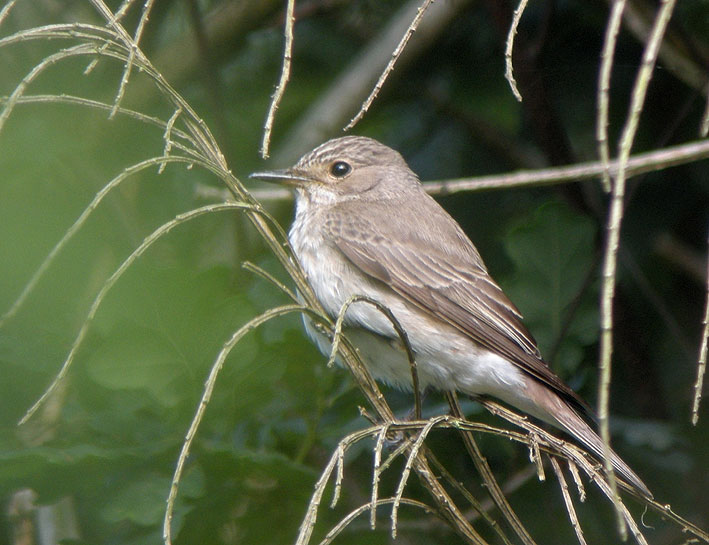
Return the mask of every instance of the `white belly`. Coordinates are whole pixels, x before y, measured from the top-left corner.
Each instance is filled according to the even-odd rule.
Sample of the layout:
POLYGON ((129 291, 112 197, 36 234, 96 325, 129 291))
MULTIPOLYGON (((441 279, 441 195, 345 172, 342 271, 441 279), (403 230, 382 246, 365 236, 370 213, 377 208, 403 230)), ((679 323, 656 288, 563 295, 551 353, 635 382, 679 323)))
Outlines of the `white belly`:
MULTIPOLYGON (((298 230, 296 221, 289 237, 318 299, 331 317, 337 317, 344 303, 353 295, 364 295, 375 299, 388 307, 406 331, 415 355, 420 385, 446 391, 454 390, 474 395, 490 395, 514 404, 526 386, 525 376, 517 367, 503 358, 479 347, 470 339, 451 326, 430 318, 419 309, 393 293, 383 284, 365 277, 357 270, 339 252, 324 241, 317 232, 298 230), (355 289, 351 280, 357 278, 355 289)), ((411 389, 411 374, 408 360, 392 324, 382 312, 366 302, 356 302, 349 307, 346 316, 347 336, 360 351, 374 378, 394 386, 405 389, 411 389), (378 334, 373 334, 363 329, 362 325, 378 334)), ((329 340, 313 328, 309 320, 305 319, 306 329, 323 353, 329 355, 331 346, 329 340)), ((298 214, 307 212, 299 204, 298 214)))

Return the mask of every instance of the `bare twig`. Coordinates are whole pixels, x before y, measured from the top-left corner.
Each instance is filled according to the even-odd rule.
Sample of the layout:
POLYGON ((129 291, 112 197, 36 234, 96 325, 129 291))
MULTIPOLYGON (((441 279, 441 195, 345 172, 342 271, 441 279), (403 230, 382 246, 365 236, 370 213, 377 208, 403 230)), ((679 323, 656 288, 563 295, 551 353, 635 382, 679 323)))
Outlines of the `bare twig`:
POLYGON ((704 316, 703 320, 702 337, 700 345, 697 369, 697 376, 694 387, 694 395, 693 399, 691 420, 693 425, 698 424, 700 402, 702 397, 703 381, 707 363, 707 356, 709 337, 709 246, 708 244, 706 279, 707 284, 704 316))
MULTIPOLYGON (((166 124, 165 129, 163 136, 163 139, 165 143, 163 151, 163 156, 169 156, 172 149, 173 144, 172 137, 172 132, 175 123, 179 117, 182 112, 180 108, 177 108, 166 124)), ((158 174, 161 174, 164 170, 166 163, 162 162, 158 169, 158 174)))
POLYGON ((445 416, 430 419, 427 424, 423 427, 415 441, 409 450, 406 463, 399 480, 395 497, 395 501, 392 505, 391 520, 391 535, 394 540, 397 536, 397 528, 398 510, 403 494, 404 489, 408 481, 408 477, 414 462, 425 440, 433 427, 440 423, 445 421, 445 416))
POLYGON ((342 130, 347 131, 354 127, 362 118, 365 114, 378 94, 395 65, 400 56, 422 19, 424 14, 434 0, 424 0, 418 9, 416 15, 409 25, 400 41, 394 50, 389 61, 381 74, 374 87, 356 115, 350 121, 342 130))
POLYGON ((271 134, 276 112, 284 95, 285 89, 290 77, 292 54, 293 30, 295 21, 294 12, 295 0, 288 0, 287 4, 284 29, 285 40, 283 57, 283 61, 280 79, 275 92, 272 97, 265 124, 260 152, 263 158, 269 157, 269 150, 271 134))
MULTIPOLYGON (((481 403, 491 412, 526 430, 531 434, 536 434, 544 439, 544 443, 540 443, 540 448, 551 454, 561 453, 567 458, 571 460, 589 476, 597 485, 601 491, 610 501, 615 503, 620 515, 627 526, 631 529, 633 536, 640 545, 647 545, 645 538, 639 530, 632 516, 618 495, 613 492, 603 474, 596 465, 589 460, 584 452, 574 445, 558 439, 547 433, 524 417, 515 413, 495 402, 482 399, 481 403)), ((700 535, 705 533, 689 522, 684 528, 693 533, 697 531, 700 535)), ((662 509, 661 505, 647 498, 639 498, 648 505, 662 509)), ((635 495, 635 491, 628 485, 621 482, 624 488, 635 495)))
POLYGON ((256 264, 247 261, 242 263, 242 267, 250 272, 258 275, 272 284, 280 290, 294 302, 298 302, 298 299, 295 293, 271 274, 256 264))
POLYGON ((568 460, 568 467, 578 491, 580 501, 584 503, 586 496, 585 488, 583 482, 580 477, 579 471, 577 466, 572 460, 568 460))
MULTIPOLYGON (((604 172, 605 168, 601 160, 567 166, 514 172, 497 175, 424 182, 423 186, 429 194, 435 195, 439 194, 448 195, 465 191, 482 191, 523 187, 537 187, 582 181, 598 177, 604 172)), ((652 172, 709 158, 709 141, 698 141, 634 155, 628 159, 626 170, 626 179, 652 172)), ((292 199, 292 191, 284 188, 255 189, 250 193, 260 201, 271 201, 292 199)), ((225 195, 209 187, 198 188, 202 197, 225 199, 225 195)), ((618 170, 618 160, 610 161, 610 172, 614 176, 618 170)))
MULTIPOLYGON (((517 172, 510 174, 448 180, 437 182, 426 182, 424 185, 429 193, 447 195, 462 191, 474 191, 531 186, 545 186, 594 178, 604 173, 605 167, 601 161, 593 161, 575 165, 517 172)), ((709 141, 702 140, 690 143, 639 154, 627 159, 624 169, 626 178, 632 177, 709 157, 709 141)), ((617 177, 620 166, 620 160, 610 161, 610 174, 617 177)))
POLYGON ((163 524, 163 538, 166 545, 170 545, 172 541, 171 523, 180 481, 191 446, 210 400, 219 374, 227 357, 243 336, 273 318, 293 312, 305 312, 309 310, 299 305, 287 305, 270 309, 260 315, 253 318, 236 331, 232 336, 223 346, 213 364, 208 377, 196 412, 189 427, 180 451, 171 483, 163 524))
POLYGON ((540 452, 538 438, 535 434, 530 434, 529 443, 529 458, 530 462, 534 464, 536 469, 538 481, 542 482, 546 480, 546 478, 543 463, 540 452))
POLYGON ((162 165, 168 162, 192 163, 192 160, 178 157, 158 157, 143 161, 126 169, 102 188, 71 226, 65 231, 61 239, 54 246, 42 262, 35 270, 32 276, 10 308, 0 317, 0 328, 16 314, 47 270, 61 251, 85 223, 91 213, 95 210, 110 191, 135 174, 155 165, 162 165))
POLYGON ((340 309, 335 325, 330 356, 328 360, 328 367, 331 367, 334 363, 339 350, 339 346, 342 338, 342 330, 346 313, 351 305, 359 302, 366 303, 373 306, 387 318, 391 324, 399 338, 406 353, 411 373, 415 407, 415 417, 418 421, 421 417, 421 395, 419 383, 417 367, 413 351, 407 333, 401 325, 390 309, 378 301, 367 296, 361 295, 354 295, 347 299, 340 309))
POLYGON ((505 77, 509 84, 513 94, 520 103, 523 99, 519 90, 513 72, 513 67, 512 58, 514 45, 514 41, 522 15, 527 6, 528 0, 521 0, 513 14, 513 18, 507 36, 505 54, 505 77))
MULTIPOLYGON (((463 485, 463 484, 453 477, 443 465, 435 456, 431 455, 429 457, 433 466, 446 480, 453 487, 469 502, 475 512, 470 518, 471 522, 480 516, 495 531, 505 545, 512 545, 511 541, 504 532, 502 526, 489 515, 488 511, 492 510, 495 505, 493 500, 489 498, 482 502, 478 501, 463 485)), ((503 493, 508 494, 513 492, 533 476, 534 472, 529 472, 527 467, 507 480, 503 487, 503 493)))
POLYGON ((330 504, 330 508, 335 508, 338 502, 341 492, 341 488, 342 482, 344 478, 344 455, 345 453, 343 448, 339 447, 336 452, 337 456, 336 470, 336 474, 334 490, 332 499, 330 504))
MULTIPOLYGON (((366 97, 391 58, 391 53, 396 47, 420 7, 421 0, 409 0, 392 18, 391 22, 382 30, 342 72, 321 96, 306 111, 285 137, 284 142, 275 155, 275 162, 282 164, 291 164, 305 152, 334 134, 347 122, 351 114, 366 97)), ((399 70, 392 75, 393 78, 407 63, 411 61, 441 33, 446 31, 450 22, 456 14, 468 4, 470 0, 456 0, 455 2, 441 1, 433 3, 422 20, 413 38, 403 52, 397 64, 399 70)))
POLYGON ((121 20, 132 6, 138 0, 124 0, 120 7, 116 10, 114 15, 109 22, 110 25, 121 20))
POLYGON ((149 247, 177 226, 202 215, 222 210, 246 209, 253 208, 250 204, 230 202, 209 205, 178 215, 172 220, 162 225, 147 237, 143 241, 121 264, 105 282, 94 300, 84 321, 60 370, 52 382, 42 395, 30 408, 17 424, 22 425, 28 421, 37 410, 54 392, 57 387, 65 378, 79 348, 97 311, 109 290, 126 271, 149 247))
MULTIPOLYGON (((44 103, 69 104, 109 111, 113 105, 82 97, 63 94, 61 95, 24 95, 19 97, 15 100, 15 104, 29 104, 44 103)), ((169 120, 167 123, 163 120, 156 117, 147 115, 141 112, 124 108, 119 108, 118 113, 141 122, 164 129, 163 137, 165 137, 169 120)), ((184 143, 188 143, 189 136, 184 131, 177 129, 173 126, 169 132, 170 137, 177 135, 184 143)), ((10 100, 5 97, 0 97, 0 104, 5 104, 10 100)), ((171 145, 175 145, 174 140, 171 145)))
POLYGON ((644 52, 642 62, 637 74, 627 118, 619 145, 619 157, 618 172, 613 185, 607 229, 607 238, 604 255, 603 278, 601 301, 601 318, 599 400, 600 435, 603 440, 604 460, 605 468, 618 513, 618 529, 622 537, 627 531, 621 511, 621 505, 617 495, 615 477, 611 461, 609 421, 609 392, 611 373, 611 362, 613 331, 613 322, 612 311, 615 288, 617 257, 623 213, 623 201, 625 193, 626 176, 625 171, 639 122, 640 116, 660 45, 675 4, 674 0, 663 0, 654 24, 653 31, 644 52))
POLYGON ((552 467, 558 479, 564 501, 571 525, 573 527, 580 545, 586 545, 586 541, 584 537, 582 529, 579 522, 567 484, 560 466, 556 458, 552 456, 550 459, 552 467))
POLYGON ((9 0, 3 7, 0 11, 0 25, 1 25, 9 14, 11 9, 13 8, 17 0, 9 0))
MULTIPOLYGON (((537 438, 540 451, 555 456, 561 456, 572 462, 575 468, 580 468, 599 488, 602 493, 612 500, 611 490, 599 466, 586 455, 579 447, 555 437, 531 422, 526 417, 519 415, 492 401, 482 400, 483 405, 492 413, 523 429, 525 433, 516 432, 452 417, 438 417, 433 427, 452 429, 468 432, 490 433, 529 446, 529 438, 534 434, 537 438)), ((307 514, 303 522, 314 526, 322 493, 340 458, 355 443, 369 437, 381 437, 386 433, 400 433, 408 431, 422 430, 430 424, 430 420, 405 422, 393 421, 351 434, 342 440, 318 482, 307 514), (386 427, 386 432, 381 431, 386 427)), ((673 512, 669 506, 635 494, 634 489, 625 483, 621 483, 625 489, 638 499, 664 516, 681 525, 684 530, 700 540, 709 543, 709 534, 673 512)), ((621 512, 634 537, 639 544, 643 545, 647 543, 626 507, 621 504, 621 512)), ((403 444, 381 468, 389 464, 392 458, 411 446, 408 442, 403 444)), ((423 452, 426 446, 422 444, 421 451, 427 457, 433 457, 429 452, 423 452)), ((308 542, 309 538, 297 541, 302 545, 308 542)), ((576 474, 574 480, 580 482, 576 474)), ((365 504, 370 508, 372 502, 365 504)), ((576 473, 572 468, 572 476, 576 473)), ((441 468, 436 464, 437 471, 441 468)), ((447 472, 442 471, 445 477, 447 472)), ((445 478, 450 480, 450 475, 445 478)))
MULTIPOLYGON (((61 61, 74 56, 91 55, 95 53, 95 47, 91 44, 79 44, 50 55, 46 57, 31 70, 18 84, 10 95, 4 102, 4 106, 0 114, 0 131, 1 131, 10 114, 28 86, 43 72, 57 63, 61 61)), ((6 43, 12 43, 9 39, 6 43)))
POLYGON ((376 428, 370 428, 355 432, 342 439, 329 461, 315 485, 314 492, 310 499, 306 514, 300 526, 298 537, 296 541, 296 545, 306 545, 309 541, 317 519, 317 513, 323 494, 337 463, 340 456, 340 451, 345 450, 360 440, 372 436, 377 432, 376 428))
MULTIPOLYGON (((110 118, 113 118, 117 111, 124 96, 132 69, 135 57, 138 51, 139 44, 144 30, 147 23, 152 6, 155 0, 146 0, 135 33, 132 40, 127 41, 126 44, 129 50, 129 55, 124 67, 123 75, 120 82, 118 91, 114 101, 114 107, 110 113, 110 118)), ((118 21, 114 18, 107 23, 115 27, 118 21)))
MULTIPOLYGON (((340 535, 343 530, 359 516, 368 510, 376 513, 376 508, 380 506, 392 504, 398 500, 395 498, 384 498, 364 504, 351 512, 328 532, 319 545, 328 545, 332 543, 336 537, 340 535)), ((397 503, 420 508, 428 514, 441 516, 433 508, 424 503, 415 500, 404 498, 399 498, 397 503)))
MULTIPOLYGON (((701 93, 706 97, 709 96, 709 76, 704 62, 697 62, 690 56, 682 45, 684 41, 683 33, 673 33, 670 28, 668 38, 660 44, 659 57, 664 68, 691 88, 701 93)), ((653 11, 655 4, 648 4, 634 0, 629 0, 626 5, 624 13, 624 25, 635 38, 642 44, 647 44, 651 36, 653 11)))
POLYGON ((599 157, 604 167, 601 179, 604 190, 609 193, 611 189, 610 170, 610 158, 608 142, 609 91, 615 48, 625 6, 625 0, 614 0, 612 5, 611 14, 607 24, 601 56, 601 65, 597 93, 597 105, 596 136, 598 147, 599 157))
POLYGON ((706 137, 709 133, 709 84, 707 84, 705 94, 707 95, 706 99, 705 108, 700 124, 700 128, 699 133, 701 137, 706 137))
POLYGON ((376 508, 378 497, 378 490, 380 479, 381 455, 389 428, 388 424, 382 425, 375 444, 373 464, 373 474, 371 498, 370 505, 371 505, 370 518, 370 527, 373 531, 376 526, 376 508))
MULTIPOLYGON (((496 480, 487 462, 479 448, 472 434, 465 431, 462 436, 465 445, 468 452, 484 482, 493 500, 511 526, 523 543, 527 545, 535 545, 535 542, 518 517, 505 497, 496 480)), ((447 392, 446 397, 453 415, 459 418, 463 418, 463 414, 456 395, 454 392, 447 392)))

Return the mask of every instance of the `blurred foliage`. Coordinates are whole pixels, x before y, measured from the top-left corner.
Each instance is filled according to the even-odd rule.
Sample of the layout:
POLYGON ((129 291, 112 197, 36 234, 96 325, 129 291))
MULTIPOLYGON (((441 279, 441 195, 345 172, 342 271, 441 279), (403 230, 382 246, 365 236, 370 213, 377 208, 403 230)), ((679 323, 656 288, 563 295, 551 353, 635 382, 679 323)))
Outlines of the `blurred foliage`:
MULTIPOLYGON (((203 171, 173 165, 132 176, 102 203, 43 278, 20 312, 0 329, 0 496, 6 503, 18 488, 33 488, 42 506, 71 495, 77 512, 80 543, 160 543, 163 512, 176 459, 212 362, 230 334, 259 312, 286 301, 276 288, 241 268, 241 261, 251 260, 286 282, 274 259, 238 212, 218 212, 180 226, 150 249, 115 286, 97 314, 64 389, 27 426, 17 429, 16 422, 53 379, 103 282, 149 233, 179 213, 206 204, 202 189, 218 183, 203 171)), ((424 180, 508 171, 594 158, 595 86, 607 5, 574 1, 531 4, 523 18, 517 45, 525 52, 518 68, 525 100, 540 96, 541 112, 515 102, 503 78, 504 39, 513 4, 493 1, 467 4, 449 26, 417 59, 395 74, 356 131, 398 148, 424 180), (536 121, 540 116, 559 129, 548 132, 536 121)), ((356 408, 363 401, 342 369, 330 369, 304 336, 298 316, 273 320, 245 337, 227 360, 188 462, 173 522, 176 543, 287 543, 293 541, 317 477, 340 438, 367 425, 356 408)), ((688 422, 703 303, 703 284, 683 264, 658 251, 660 236, 700 257, 706 253, 709 170, 705 161, 631 179, 621 243, 612 401, 616 447, 661 500, 702 527, 709 527, 709 432, 705 408, 695 429, 688 422)), ((490 269, 520 309, 556 371, 591 402, 595 399, 599 266, 607 199, 596 183, 458 195, 439 199, 476 242, 490 269)), ((0 134, 0 313, 9 308, 39 264, 100 188, 130 164, 161 154, 164 146, 160 128, 74 104, 19 105, 0 134)), ((283 5, 279 2, 250 2, 264 8, 234 35, 220 36, 181 73, 170 51, 196 32, 192 6, 208 32, 211 12, 230 6, 230 1, 157 1, 142 43, 149 58, 167 59, 157 66, 211 127, 239 179, 263 165, 257 154, 263 121, 281 65, 283 5)), ((299 1, 292 78, 275 123, 275 150, 286 140, 289 129, 366 44, 393 18, 402 1, 299 1)), ((695 139, 703 105, 702 96, 661 66, 656 71, 636 147, 638 152, 695 139)), ((538 543, 571 543, 573 538, 556 482, 530 479, 509 498, 538 543)), ((102 60, 86 75, 86 59, 74 59, 45 72, 27 93, 67 93, 112 103, 124 67, 102 60)), ((0 37, 21 29, 62 21, 102 22, 85 2, 19 0, 0 28, 0 37)), ((371 452, 362 446, 348 455, 342 499, 334 512, 322 506, 316 538, 370 497, 371 452)), ((618 135, 642 47, 626 30, 621 33, 611 92, 611 136, 618 135)), ((30 42, 0 49, 0 96, 7 96, 38 61, 66 43, 30 42)), ((671 27, 706 67, 708 4, 688 1, 677 11, 671 27)), ((460 542, 434 518, 403 507, 399 534, 401 543, 460 542)), ((576 505, 589 543, 615 543, 612 509, 592 491, 587 503, 576 505)), ((502 483, 529 467, 526 451, 496 438, 480 437, 482 447, 502 483)), ((431 441, 457 477, 474 487, 477 478, 455 433, 433 433, 431 441)), ((135 71, 123 106, 166 119, 172 114, 135 71)), ((386 512, 373 532, 361 519, 337 543, 389 543, 386 512)), ((651 512, 645 530, 651 544, 677 543, 682 537, 651 512)), ((387 391, 403 417, 412 405, 408 395, 387 391)), ((290 205, 266 203, 284 226, 290 222, 290 205)), ((426 401, 427 415, 447 410, 434 393, 426 401)), ((10 519, 1 517, 0 543, 10 542, 10 519)), ((406 493, 426 499, 412 479, 406 493)), ((471 417, 493 420, 466 402, 471 417)), ((384 480, 382 487, 393 491, 397 481, 384 480)))

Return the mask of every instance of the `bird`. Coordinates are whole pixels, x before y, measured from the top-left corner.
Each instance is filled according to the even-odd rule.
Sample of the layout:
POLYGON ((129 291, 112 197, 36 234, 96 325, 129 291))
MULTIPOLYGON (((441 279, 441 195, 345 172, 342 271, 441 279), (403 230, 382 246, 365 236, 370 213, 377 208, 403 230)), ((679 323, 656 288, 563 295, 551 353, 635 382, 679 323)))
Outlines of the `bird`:
MULTIPOLYGON (((250 177, 287 186, 296 190, 295 216, 287 237, 318 301, 334 321, 347 300, 356 295, 367 296, 388 308, 405 330, 415 359, 420 388, 462 393, 474 397, 492 397, 567 433, 599 459, 604 459, 604 443, 587 420, 593 421, 593 412, 584 400, 555 374, 541 356, 537 343, 523 322, 522 315, 490 275, 476 247, 457 222, 427 192, 400 153, 374 139, 361 136, 346 136, 329 140, 303 156, 292 168, 255 172, 250 177)), ((379 381, 403 390, 412 390, 411 370, 406 352, 390 320, 375 307, 363 303, 350 305, 344 318, 348 338, 359 351, 372 376, 379 381)), ((613 450, 609 456, 616 473, 643 497, 653 498, 647 486, 613 450)), ((323 354, 330 354, 332 340, 305 317, 305 329, 323 354)))

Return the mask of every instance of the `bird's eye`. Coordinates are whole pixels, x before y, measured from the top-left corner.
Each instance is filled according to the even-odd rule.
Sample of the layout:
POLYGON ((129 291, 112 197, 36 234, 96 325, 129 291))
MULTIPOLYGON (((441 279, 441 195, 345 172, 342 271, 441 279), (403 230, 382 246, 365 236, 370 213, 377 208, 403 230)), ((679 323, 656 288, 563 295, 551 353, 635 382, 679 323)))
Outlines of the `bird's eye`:
POLYGON ((347 162, 343 161, 335 161, 330 167, 330 173, 337 178, 341 178, 347 175, 353 169, 347 162))

